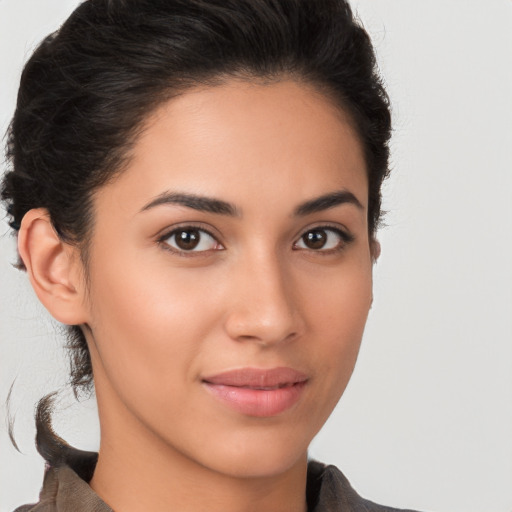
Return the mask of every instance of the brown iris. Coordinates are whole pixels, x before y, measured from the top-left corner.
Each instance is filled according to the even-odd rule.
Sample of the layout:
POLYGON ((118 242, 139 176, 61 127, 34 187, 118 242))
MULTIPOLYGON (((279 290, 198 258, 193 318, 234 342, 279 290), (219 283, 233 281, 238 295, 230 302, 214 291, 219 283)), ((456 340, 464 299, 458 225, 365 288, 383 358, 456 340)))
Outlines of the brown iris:
POLYGON ((303 235, 302 239, 306 247, 310 249, 320 249, 324 247, 327 241, 327 234, 325 230, 318 229, 316 230, 312 230, 303 235))
POLYGON ((195 229, 187 229, 175 232, 175 240, 176 246, 185 251, 189 251, 195 249, 198 245, 200 241, 200 234, 199 230, 195 229))

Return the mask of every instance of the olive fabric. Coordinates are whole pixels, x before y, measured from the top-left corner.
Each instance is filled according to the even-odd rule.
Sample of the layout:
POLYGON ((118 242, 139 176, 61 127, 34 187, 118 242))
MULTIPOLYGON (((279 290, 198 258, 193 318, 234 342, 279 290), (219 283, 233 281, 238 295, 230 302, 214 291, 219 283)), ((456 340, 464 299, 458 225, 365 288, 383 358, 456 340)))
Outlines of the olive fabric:
MULTIPOLYGON (((81 452, 77 450, 69 461, 69 465, 63 465, 59 467, 49 467, 46 472, 40 497, 40 501, 36 504, 20 506, 14 512, 113 512, 111 508, 94 492, 87 482, 92 476, 98 455, 90 452, 81 452)), ((308 471, 306 495, 308 507, 308 512, 410 512, 378 505, 359 496, 352 488, 345 476, 335 466, 328 466, 311 460, 308 464, 308 471)))
POLYGON ((69 466, 63 466, 58 468, 49 468, 45 474, 43 486, 40 495, 40 500, 37 504, 31 505, 27 505, 17 508, 15 512, 112 512, 112 509, 102 501, 85 480, 81 479, 69 466))

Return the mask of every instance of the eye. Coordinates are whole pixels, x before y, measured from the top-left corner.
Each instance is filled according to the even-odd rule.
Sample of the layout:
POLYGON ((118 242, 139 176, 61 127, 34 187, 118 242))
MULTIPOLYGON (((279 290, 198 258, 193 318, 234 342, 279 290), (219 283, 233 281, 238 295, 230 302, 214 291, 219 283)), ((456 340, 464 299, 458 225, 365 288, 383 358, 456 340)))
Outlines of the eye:
POLYGON ((343 249, 345 245, 353 240, 352 236, 336 228, 328 227, 319 227, 306 231, 294 245, 294 248, 318 251, 334 251, 343 249))
POLYGON ((222 245, 209 233, 205 230, 194 227, 183 227, 174 230, 160 238, 159 242, 166 245, 171 250, 178 252, 202 252, 214 250, 219 250, 223 249, 222 245))

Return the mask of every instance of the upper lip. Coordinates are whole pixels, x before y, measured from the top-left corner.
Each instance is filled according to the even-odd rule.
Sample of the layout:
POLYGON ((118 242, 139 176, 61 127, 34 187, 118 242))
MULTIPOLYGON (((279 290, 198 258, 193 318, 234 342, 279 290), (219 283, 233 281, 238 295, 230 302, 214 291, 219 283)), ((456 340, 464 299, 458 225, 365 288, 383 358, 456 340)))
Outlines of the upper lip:
POLYGON ((294 385, 309 380, 305 374, 291 368, 285 367, 278 367, 270 369, 246 368, 237 369, 205 377, 201 380, 209 384, 263 389, 268 388, 276 388, 294 385))

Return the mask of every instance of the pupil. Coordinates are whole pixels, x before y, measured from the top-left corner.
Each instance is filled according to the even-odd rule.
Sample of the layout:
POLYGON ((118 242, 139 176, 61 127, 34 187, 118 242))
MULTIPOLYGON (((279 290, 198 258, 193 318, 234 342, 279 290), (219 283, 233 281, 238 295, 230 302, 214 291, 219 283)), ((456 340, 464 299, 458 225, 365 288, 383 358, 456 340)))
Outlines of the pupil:
POLYGON ((183 250, 191 250, 195 248, 199 243, 200 239, 200 235, 198 230, 187 230, 185 231, 181 231, 177 233, 176 238, 176 243, 179 248, 183 250))
POLYGON ((320 249, 326 244, 327 238, 325 231, 321 230, 314 230, 307 233, 303 238, 305 244, 308 248, 315 249, 320 249))

